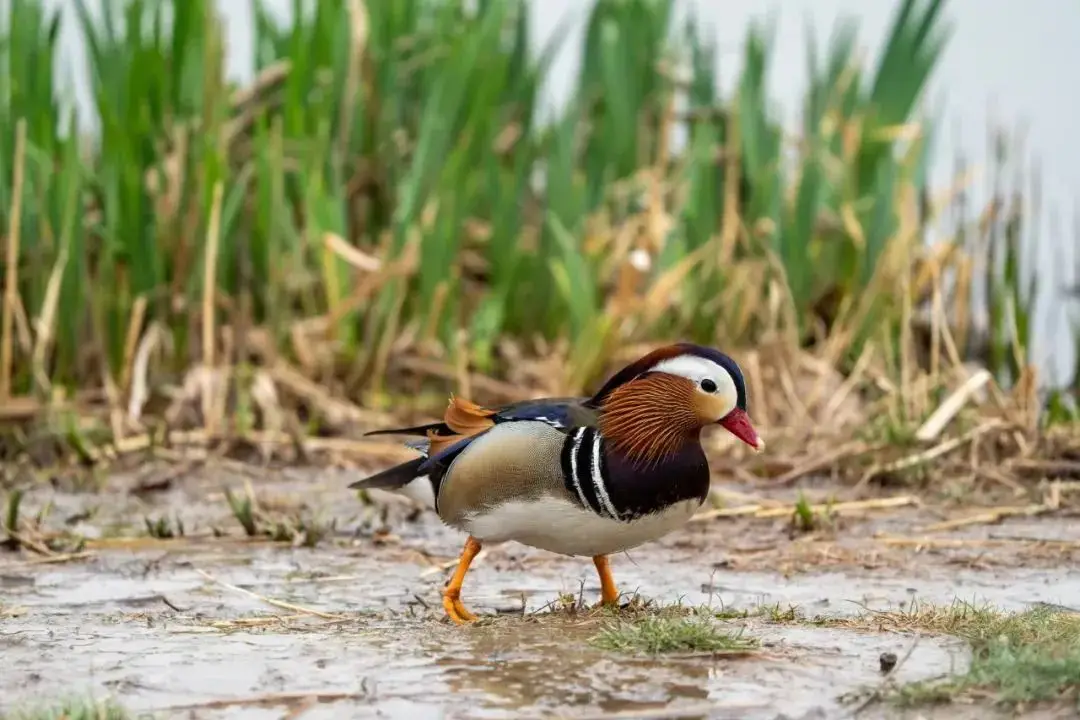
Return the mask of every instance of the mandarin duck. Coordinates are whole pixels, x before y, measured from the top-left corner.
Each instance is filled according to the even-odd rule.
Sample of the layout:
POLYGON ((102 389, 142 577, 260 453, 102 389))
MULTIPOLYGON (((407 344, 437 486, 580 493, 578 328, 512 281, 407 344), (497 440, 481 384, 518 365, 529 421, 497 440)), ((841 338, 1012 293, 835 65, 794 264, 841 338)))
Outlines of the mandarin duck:
POLYGON ((510 540, 558 554, 592 558, 601 581, 601 604, 616 604, 618 597, 607 556, 660 538, 688 521, 706 500, 710 487, 710 471, 699 437, 703 428, 717 423, 757 452, 765 446, 748 418, 744 378, 736 361, 714 349, 683 343, 659 348, 616 372, 592 398, 544 398, 489 409, 452 396, 443 421, 414 427, 372 431, 366 435, 399 434, 424 436, 407 444, 422 455, 354 483, 350 488, 414 492, 430 485, 435 511, 444 523, 468 534, 459 562, 443 592, 443 606, 450 619, 459 624, 477 619, 461 602, 462 583, 471 563, 484 544, 496 544, 510 540))

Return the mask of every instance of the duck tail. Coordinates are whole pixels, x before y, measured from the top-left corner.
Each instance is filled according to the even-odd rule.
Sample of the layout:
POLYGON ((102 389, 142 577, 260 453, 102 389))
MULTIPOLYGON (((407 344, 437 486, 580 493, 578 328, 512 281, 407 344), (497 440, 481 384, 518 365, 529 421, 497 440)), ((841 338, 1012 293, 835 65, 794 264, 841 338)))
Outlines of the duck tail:
POLYGON ((418 472, 419 468, 427 459, 426 455, 399 464, 357 481, 349 485, 349 489, 373 489, 396 490, 400 489, 422 476, 418 472))

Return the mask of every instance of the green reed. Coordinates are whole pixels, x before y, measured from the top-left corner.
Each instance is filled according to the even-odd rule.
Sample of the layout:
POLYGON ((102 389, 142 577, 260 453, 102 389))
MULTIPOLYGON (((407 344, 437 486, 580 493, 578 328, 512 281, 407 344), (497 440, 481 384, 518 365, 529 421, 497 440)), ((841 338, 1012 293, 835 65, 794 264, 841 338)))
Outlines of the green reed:
MULTIPOLYGON (((931 129, 918 112, 921 94, 950 34, 941 1, 903 0, 874 65, 859 65, 855 25, 840 25, 826 49, 811 44, 801 137, 786 137, 765 87, 773 40, 769 28, 755 25, 746 32, 742 74, 732 93, 720 94, 710 31, 693 20, 676 27, 669 1, 599 0, 588 16, 580 70, 570 105, 550 121, 538 121, 541 89, 562 34, 538 54, 531 50, 527 0, 295 1, 292 23, 282 26, 255 0, 254 86, 234 88, 225 80, 223 28, 210 0, 118 0, 94 17, 80 0, 75 17, 86 39, 98 133, 83 139, 55 81, 58 21, 38 0, 11 0, 0 26, 0 70, 12 83, 0 91, 0 228, 11 223, 16 125, 27 127, 17 280, 27 337, 12 337, 16 392, 128 382, 134 342, 152 322, 166 330, 165 367, 179 373, 202 355, 202 302, 211 297, 217 327, 262 328, 278 353, 294 357, 297 325, 319 318, 331 358, 319 373, 347 378, 350 392, 381 384, 393 345, 403 336, 465 352, 480 370, 495 370, 500 338, 567 340, 583 383, 596 373, 618 342, 679 336, 731 346, 746 345, 777 329, 804 343, 831 333, 839 360, 852 360, 866 342, 899 330, 909 317, 910 271, 932 218, 925 210, 931 129), (342 252, 338 239, 384 264, 373 276, 342 252), (646 252, 651 262, 635 282, 627 260, 635 249, 646 252), (214 258, 205 257, 213 233, 220 237, 214 258), (675 129, 685 131, 685 147, 671 144, 675 129)), ((1003 271, 987 286, 993 314, 1009 297, 1021 347, 1030 339, 1030 289, 1014 258, 1019 227, 1005 224, 1003 271)), ((1003 368, 1009 361, 999 345, 1012 335, 993 336, 991 359, 1003 368)), ((243 359, 244 343, 233 336, 230 359, 243 359)))

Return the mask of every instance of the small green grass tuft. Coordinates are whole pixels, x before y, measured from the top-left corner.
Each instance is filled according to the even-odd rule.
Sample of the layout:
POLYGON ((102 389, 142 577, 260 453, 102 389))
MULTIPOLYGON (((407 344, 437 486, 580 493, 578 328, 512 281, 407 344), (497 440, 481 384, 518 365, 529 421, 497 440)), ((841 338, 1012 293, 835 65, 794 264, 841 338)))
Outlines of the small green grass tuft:
POLYGON ((73 532, 50 533, 44 530, 47 520, 53 509, 52 501, 47 502, 33 515, 27 517, 23 503, 24 498, 23 491, 17 489, 11 491, 6 498, 0 502, 0 549, 15 551, 24 548, 41 554, 60 553, 76 553, 82 551, 87 540, 82 536, 73 532))
POLYGON ((779 603, 769 605, 765 604, 742 608, 726 607, 716 610, 710 610, 713 617, 723 620, 733 620, 755 618, 761 618, 767 621, 779 624, 796 622, 802 619, 796 605, 789 605, 785 608, 779 603))
POLYGON ((686 616, 664 615, 650 615, 634 621, 619 620, 604 626, 591 641, 593 645, 601 649, 624 653, 658 654, 681 653, 743 653, 756 649, 758 645, 757 639, 743 637, 742 628, 734 632, 728 632, 720 628, 715 620, 704 614, 696 613, 686 616))
POLYGON ((245 496, 236 496, 227 487, 224 491, 225 499, 229 505, 233 515, 249 537, 255 537, 260 533, 255 519, 255 499, 249 488, 245 496))
POLYGON ((261 507, 250 485, 246 483, 244 495, 235 495, 226 487, 224 494, 234 517, 241 526, 248 537, 266 537, 275 542, 287 542, 299 547, 314 547, 336 531, 336 518, 331 518, 328 522, 311 514, 306 507, 291 508, 290 512, 272 513, 261 507))
POLYGON ((18 530, 20 509, 23 493, 20 489, 14 489, 7 496, 3 508, 3 520, 0 528, 3 532, 3 536, 0 540, 0 545, 12 550, 18 549, 19 543, 15 536, 18 530))
POLYGON ((125 709, 111 700, 95 700, 91 698, 74 698, 33 705, 0 716, 0 720, 127 720, 133 716, 125 709))
POLYGON ((158 539, 171 539, 185 536, 185 529, 182 520, 178 515, 173 520, 164 515, 153 520, 148 517, 144 517, 144 522, 149 536, 158 539))
POLYGON ((535 616, 551 613, 567 616, 580 616, 597 619, 616 617, 624 621, 633 621, 646 616, 682 617, 695 611, 690 607, 684 605, 680 602, 661 604, 635 593, 621 595, 618 606, 603 605, 587 595, 583 584, 577 593, 563 593, 555 600, 536 611, 535 616))
POLYGON ((813 531, 817 526, 817 520, 816 515, 810 503, 803 493, 800 491, 798 500, 795 506, 792 518, 792 527, 795 532, 802 533, 813 531))

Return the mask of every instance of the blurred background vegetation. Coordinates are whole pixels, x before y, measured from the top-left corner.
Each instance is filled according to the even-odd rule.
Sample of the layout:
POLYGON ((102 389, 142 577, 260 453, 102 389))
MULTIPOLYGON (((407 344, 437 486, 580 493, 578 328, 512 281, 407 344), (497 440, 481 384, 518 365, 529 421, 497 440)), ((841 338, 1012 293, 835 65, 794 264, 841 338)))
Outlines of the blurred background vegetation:
MULTIPOLYGON (((280 362, 334 396, 373 408, 422 397, 421 384, 402 379, 419 368, 444 368, 428 407, 444 404, 447 381, 469 391, 468 372, 521 386, 527 357, 551 360, 530 377, 549 391, 583 392, 631 348, 681 337, 739 352, 752 348, 810 354, 846 375, 872 355, 887 372, 970 361, 989 368, 1004 388, 1016 384, 1028 362, 1035 288, 1020 240, 1027 183, 1002 170, 991 207, 968 208, 961 188, 930 188, 926 177, 935 129, 922 113, 920 96, 950 35, 942 0, 902 0, 884 45, 862 61, 855 25, 838 27, 827 48, 812 47, 800 133, 786 133, 765 84, 772 38, 764 25, 747 29, 741 78, 721 96, 709 29, 673 20, 671 3, 660 0, 598 0, 588 19, 582 65, 571 105, 550 121, 537 120, 541 89, 557 45, 532 53, 526 0, 329 0, 296 4, 293 23, 281 25, 255 0, 257 78, 248 88, 225 81, 223 31, 211 0, 128 0, 104 3, 99 17, 77 0, 101 132, 84 138, 56 80, 58 20, 39 0, 8 0, 0 31, 0 121, 0 250, 5 296, 0 363, 0 398, 38 403, 73 398, 114 408, 151 407, 162 388, 180 386, 193 367, 254 367, 280 362), (931 229, 941 218, 951 218, 955 235, 931 229), (973 307, 989 311, 985 327, 973 322, 973 307)), ((1050 394, 1051 417, 1071 417, 1071 387, 1050 394)))

